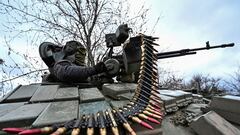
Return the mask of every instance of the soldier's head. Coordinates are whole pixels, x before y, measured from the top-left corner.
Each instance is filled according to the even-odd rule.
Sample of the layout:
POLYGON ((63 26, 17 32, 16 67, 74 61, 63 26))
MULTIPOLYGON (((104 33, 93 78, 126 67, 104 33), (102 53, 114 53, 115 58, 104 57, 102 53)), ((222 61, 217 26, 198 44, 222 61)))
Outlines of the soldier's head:
POLYGON ((72 61, 73 62, 78 65, 83 66, 85 65, 86 50, 85 48, 80 42, 72 40, 73 41, 68 41, 64 47, 65 48, 63 48, 66 55, 68 59, 72 61))

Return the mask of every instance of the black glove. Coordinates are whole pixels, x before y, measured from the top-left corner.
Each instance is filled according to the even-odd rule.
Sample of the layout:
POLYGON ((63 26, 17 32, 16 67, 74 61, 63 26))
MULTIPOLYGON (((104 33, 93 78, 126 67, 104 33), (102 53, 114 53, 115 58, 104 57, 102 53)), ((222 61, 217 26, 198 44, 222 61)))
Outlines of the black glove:
POLYGON ((96 72, 98 73, 102 73, 107 71, 107 69, 104 63, 105 62, 101 62, 97 63, 94 67, 96 72))
POLYGON ((115 66, 111 64, 107 64, 105 63, 106 70, 109 71, 113 69, 114 67, 115 66))

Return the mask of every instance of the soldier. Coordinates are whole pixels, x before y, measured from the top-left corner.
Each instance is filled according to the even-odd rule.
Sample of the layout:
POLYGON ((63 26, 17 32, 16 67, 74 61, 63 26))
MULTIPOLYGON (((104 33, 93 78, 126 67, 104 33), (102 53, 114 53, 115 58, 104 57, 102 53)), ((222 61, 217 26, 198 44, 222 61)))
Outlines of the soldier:
POLYGON ((66 43, 67 44, 63 47, 63 51, 65 55, 62 59, 56 62, 53 67, 49 69, 51 73, 57 80, 65 82, 86 82, 87 80, 87 78, 100 73, 106 72, 109 67, 107 68, 105 64, 102 62, 97 63, 95 66, 90 67, 86 67, 85 64, 86 50, 84 46, 79 42, 75 41, 70 41, 66 43))

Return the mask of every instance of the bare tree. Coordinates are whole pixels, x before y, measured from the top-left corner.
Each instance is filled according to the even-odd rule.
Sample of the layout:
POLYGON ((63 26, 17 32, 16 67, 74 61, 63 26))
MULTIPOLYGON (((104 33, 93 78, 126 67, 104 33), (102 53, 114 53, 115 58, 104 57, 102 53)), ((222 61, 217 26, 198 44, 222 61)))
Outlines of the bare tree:
POLYGON ((221 86, 220 87, 221 78, 211 77, 210 75, 196 74, 195 74, 187 85, 187 87, 189 87, 196 88, 198 93, 203 94, 205 96, 213 95, 218 94, 223 92, 221 86))
POLYGON ((15 25, 14 27, 6 26, 9 30, 16 29, 16 25, 20 26, 20 30, 18 34, 21 34, 27 32, 35 32, 36 37, 43 37, 45 40, 50 39, 56 43, 61 44, 67 40, 72 39, 78 40, 86 47, 88 54, 88 65, 94 65, 94 57, 97 52, 96 50, 103 49, 104 38, 104 34, 108 32, 113 32, 113 28, 120 24, 124 22, 131 24, 136 28, 138 28, 138 32, 140 32, 146 22, 146 14, 148 9, 143 6, 139 10, 132 18, 128 15, 129 7, 124 7, 124 5, 128 6, 125 0, 120 2, 112 0, 69 0, 64 1, 54 0, 50 1, 44 0, 31 0, 21 1, 15 0, 17 1, 12 1, 0 2, 1 8, 1 12, 11 17, 11 22, 8 23, 15 25), (25 29, 25 25, 31 26, 26 28, 25 29))
POLYGON ((235 94, 240 95, 240 65, 237 70, 231 75, 230 76, 231 78, 229 80, 225 81, 226 85, 226 88, 227 90, 232 92, 232 94, 235 94))
POLYGON ((162 69, 162 68, 158 71, 160 71, 159 75, 160 74, 159 82, 161 86, 162 87, 172 89, 183 89, 187 88, 185 86, 185 82, 183 77, 179 76, 176 75, 176 73, 175 75, 173 71, 167 71, 166 69, 162 69))
MULTIPOLYGON (((107 33, 114 32, 118 25, 125 23, 129 24, 133 29, 133 31, 145 33, 148 29, 144 26, 147 22, 147 14, 149 9, 143 4, 134 12, 130 13, 130 5, 127 0, 122 1, 112 0, 21 0, 23 1, 15 0, 9 1, 0 1, 0 14, 4 17, 6 21, 1 23, 5 28, 4 32, 9 34, 5 36, 5 47, 8 48, 8 55, 12 64, 5 63, 3 70, 2 78, 4 78, 2 82, 10 81, 21 73, 20 75, 29 75, 28 78, 39 76, 39 72, 33 72, 39 70, 39 67, 45 68, 44 65, 40 66, 41 62, 37 59, 28 54, 15 51, 11 45, 15 39, 23 38, 32 46, 38 46, 41 42, 46 41, 54 42, 59 45, 63 45, 67 40, 79 40, 86 48, 88 53, 87 66, 94 65, 98 56, 103 54, 103 50, 105 49, 104 42, 105 42, 104 35, 107 33), (17 55, 22 58, 24 62, 18 63, 13 57, 17 55), (34 75, 30 77, 30 73, 34 73, 34 75), (19 74, 14 74, 16 72, 19 74)), ((157 20, 158 23, 159 18, 157 20)))
POLYGON ((4 63, 4 60, 0 58, 0 65, 4 63))
MULTIPOLYGON (((0 98, 3 94, 4 96, 3 86, 3 82, 1 82, 0 85, 0 98)), ((4 61, 1 57, 0 59, 0 64, 1 66, 4 62, 4 61)))

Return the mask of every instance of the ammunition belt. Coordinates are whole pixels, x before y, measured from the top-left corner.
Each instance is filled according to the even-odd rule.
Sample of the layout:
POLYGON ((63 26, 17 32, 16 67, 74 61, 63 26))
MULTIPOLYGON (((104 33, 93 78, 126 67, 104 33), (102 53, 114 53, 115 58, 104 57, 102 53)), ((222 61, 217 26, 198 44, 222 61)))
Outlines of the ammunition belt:
MULTIPOLYGON (((141 40, 141 51, 142 55, 140 67, 138 85, 132 98, 129 103, 120 108, 109 109, 101 111, 96 114, 86 114, 82 115, 80 119, 76 119, 69 121, 64 124, 60 125, 54 125, 50 127, 46 127, 38 129, 19 130, 21 135, 40 134, 47 134, 51 133, 51 135, 61 135, 66 132, 71 130, 71 135, 78 135, 82 129, 86 129, 87 135, 94 135, 94 130, 99 129, 98 133, 102 135, 107 135, 107 128, 111 128, 113 135, 119 135, 118 127, 122 127, 127 131, 124 131, 132 135, 136 134, 128 122, 128 120, 135 122, 148 129, 153 129, 153 127, 145 121, 147 121, 158 124, 162 124, 161 123, 163 117, 162 108, 162 102, 159 96, 160 93, 157 91, 159 86, 158 82, 157 54, 157 50, 153 48, 158 44, 154 43, 156 38, 140 34, 139 36, 141 40)), ((11 128, 5 128, 4 131, 11 131, 11 128)), ((17 132, 17 128, 13 129, 17 132)))

